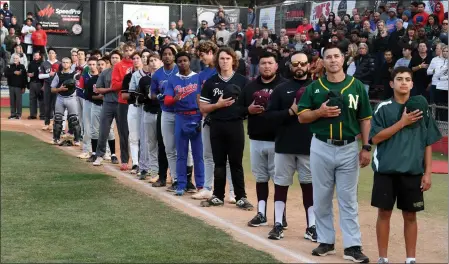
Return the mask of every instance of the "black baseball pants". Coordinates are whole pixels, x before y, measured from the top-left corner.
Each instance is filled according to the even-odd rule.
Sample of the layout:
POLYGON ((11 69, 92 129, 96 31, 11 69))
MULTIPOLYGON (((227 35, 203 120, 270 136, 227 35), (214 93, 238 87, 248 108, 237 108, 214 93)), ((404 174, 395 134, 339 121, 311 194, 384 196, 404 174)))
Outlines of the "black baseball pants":
POLYGON ((210 126, 210 137, 213 159, 215 164, 214 175, 214 195, 223 200, 225 195, 226 177, 226 165, 228 159, 229 161, 232 181, 237 201, 242 198, 246 198, 244 177, 244 173, 242 163, 245 140, 244 129, 242 120, 233 120, 229 121, 213 120, 210 126))
POLYGON ((161 117, 162 111, 159 111, 157 115, 157 131, 158 151, 158 164, 159 170, 158 172, 159 176, 159 180, 164 183, 166 183, 167 174, 168 168, 168 162, 165 150, 165 146, 163 141, 161 125, 161 117))

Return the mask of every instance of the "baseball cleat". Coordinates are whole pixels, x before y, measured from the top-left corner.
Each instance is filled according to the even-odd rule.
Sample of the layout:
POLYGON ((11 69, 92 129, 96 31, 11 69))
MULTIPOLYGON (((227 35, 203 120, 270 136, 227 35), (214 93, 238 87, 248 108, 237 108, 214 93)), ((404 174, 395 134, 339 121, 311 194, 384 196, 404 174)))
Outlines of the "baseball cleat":
POLYGON ((269 239, 278 240, 282 239, 284 237, 283 228, 281 223, 275 223, 275 225, 271 231, 269 232, 268 237, 269 239))
POLYGON ((314 225, 312 226, 307 228, 305 234, 304 233, 304 238, 312 241, 313 242, 317 242, 317 237, 316 226, 314 225))
POLYGON ((114 164, 119 164, 119 161, 116 155, 114 154, 112 155, 111 156, 111 163, 114 164))
POLYGON ((213 193, 212 191, 206 189, 202 189, 197 193, 191 196, 191 198, 197 200, 201 200, 210 199, 212 197, 213 193))
POLYGON ((62 142, 58 139, 54 139, 52 142, 53 145, 58 145, 62 142))
POLYGON ((94 154, 92 154, 86 161, 86 162, 90 162, 93 163, 97 158, 98 157, 94 154))
POLYGON ((88 159, 90 156, 90 154, 85 152, 82 153, 77 156, 77 157, 81 159, 88 159))
POLYGON ((145 180, 147 175, 148 175, 148 172, 145 170, 141 170, 137 175, 139 176, 139 180, 145 180))
POLYGON ((252 211, 254 208, 252 204, 246 199, 248 198, 241 198, 240 200, 236 202, 236 206, 241 209, 249 211, 252 211))
POLYGON ((185 191, 188 193, 197 193, 197 189, 193 183, 189 182, 188 181, 185 191))
POLYGON ((363 254, 360 246, 354 246, 344 249, 344 254, 343 258, 346 260, 350 260, 357 263, 367 263, 369 262, 369 258, 365 255, 363 254))
POLYGON ((256 216, 251 220, 248 222, 248 226, 254 227, 265 226, 267 225, 267 220, 266 218, 262 213, 258 212, 256 216))
POLYGON ((201 207, 221 206, 225 205, 224 204, 224 202, 220 199, 214 195, 211 195, 213 196, 205 201, 202 201, 200 204, 201 207))
POLYGON ((156 182, 152 183, 152 187, 164 187, 166 186, 166 182, 159 181, 161 180, 159 178, 156 182))
POLYGON ((133 165, 130 172, 132 174, 137 174, 139 170, 139 166, 137 165, 133 165))
POLYGON ((166 191, 173 192, 175 192, 177 189, 177 182, 175 182, 177 181, 173 182, 173 184, 166 189, 166 191))
POLYGON ((112 157, 111 156, 109 153, 106 153, 103 158, 105 159, 103 160, 110 162, 112 157))
POLYGON ((150 178, 149 183, 154 183, 158 181, 159 177, 157 173, 155 172, 150 171, 150 178))
POLYGON ((377 262, 377 264, 385 264, 389 263, 388 260, 382 257, 380 257, 377 262))
POLYGON ((184 190, 176 190, 174 194, 176 196, 183 196, 184 194, 184 190))
POLYGON ((97 157, 95 161, 93 163, 94 166, 101 166, 102 164, 103 158, 101 157, 97 157))
POLYGON ((321 244, 316 248, 312 250, 312 255, 317 256, 326 256, 332 254, 336 254, 336 253, 335 249, 334 244, 319 243, 321 244))

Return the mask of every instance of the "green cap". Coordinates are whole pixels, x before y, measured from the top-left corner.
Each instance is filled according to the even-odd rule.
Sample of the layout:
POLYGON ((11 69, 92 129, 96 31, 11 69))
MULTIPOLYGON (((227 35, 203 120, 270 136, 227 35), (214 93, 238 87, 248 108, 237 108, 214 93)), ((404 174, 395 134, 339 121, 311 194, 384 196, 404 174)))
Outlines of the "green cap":
POLYGON ((340 109, 342 110, 341 114, 337 117, 329 118, 326 119, 330 122, 329 123, 339 122, 344 118, 342 117, 343 111, 344 105, 344 101, 343 97, 339 91, 334 91, 330 90, 328 93, 328 97, 327 95, 329 101, 327 104, 327 106, 336 106, 340 109))
MULTIPOLYGON (((417 127, 422 120, 424 120, 425 124, 427 124, 430 117, 429 114, 429 106, 427 101, 425 97, 421 95, 417 95, 419 96, 411 96, 407 101, 404 106, 406 107, 408 113, 418 110, 422 111, 423 115, 423 117, 420 121, 413 123, 415 124, 410 125, 410 127, 417 127)), ((402 115, 402 111, 400 114, 402 115)))

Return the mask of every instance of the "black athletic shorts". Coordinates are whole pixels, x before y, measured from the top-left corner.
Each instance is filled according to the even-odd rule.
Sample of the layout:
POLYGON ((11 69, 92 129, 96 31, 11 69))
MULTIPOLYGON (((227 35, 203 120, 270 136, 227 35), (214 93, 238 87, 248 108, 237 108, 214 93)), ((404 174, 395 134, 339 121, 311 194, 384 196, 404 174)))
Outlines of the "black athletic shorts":
POLYGON ((371 205, 378 208, 386 210, 392 210, 397 199, 397 208, 403 211, 416 212, 424 210, 424 204, 423 193, 420 188, 423 175, 397 174, 382 174, 375 172, 374 177, 371 205))

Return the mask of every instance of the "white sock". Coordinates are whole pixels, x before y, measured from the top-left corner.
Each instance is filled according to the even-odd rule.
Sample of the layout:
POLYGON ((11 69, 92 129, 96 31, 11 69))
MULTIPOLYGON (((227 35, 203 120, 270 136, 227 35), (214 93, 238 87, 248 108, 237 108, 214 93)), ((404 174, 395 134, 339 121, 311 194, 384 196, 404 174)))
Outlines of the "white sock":
POLYGON ((315 217, 313 209, 313 206, 310 206, 308 209, 308 217, 309 227, 314 226, 315 224, 315 217))
POLYGON ((379 257, 378 261, 379 260, 382 259, 386 262, 388 262, 388 258, 379 257))
POLYGON ((285 207, 285 203, 281 201, 275 201, 275 223, 281 223, 282 225, 282 221, 285 207))
POLYGON ((407 258, 406 261, 406 263, 411 263, 411 261, 415 261, 416 263, 416 259, 414 258, 407 258))
POLYGON ((258 212, 262 214, 265 218, 265 211, 266 205, 266 201, 262 200, 261 199, 258 203, 258 212))
POLYGON ((96 152, 92 152, 92 155, 96 155, 96 152))

